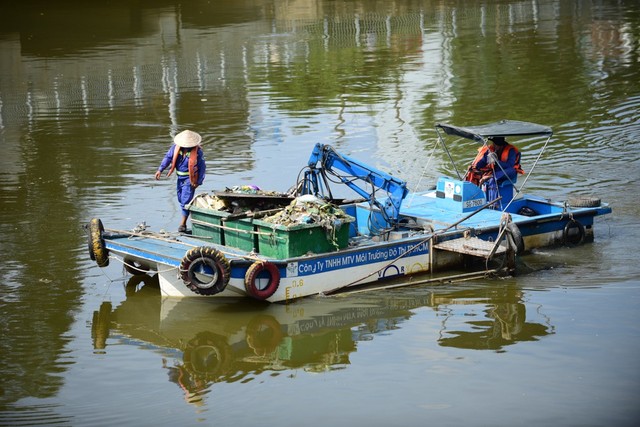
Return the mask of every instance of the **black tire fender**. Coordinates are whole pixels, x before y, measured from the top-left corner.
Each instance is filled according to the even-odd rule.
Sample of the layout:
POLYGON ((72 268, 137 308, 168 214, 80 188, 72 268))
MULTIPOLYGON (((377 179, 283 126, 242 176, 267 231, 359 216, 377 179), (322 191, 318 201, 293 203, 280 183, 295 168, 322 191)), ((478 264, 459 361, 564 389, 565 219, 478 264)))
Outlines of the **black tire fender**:
POLYGON ((185 255, 182 260, 179 273, 181 278, 190 290, 199 295, 214 295, 223 291, 226 287, 230 279, 230 272, 231 268, 228 260, 219 250, 209 247, 203 246, 190 249, 185 255), (211 280, 205 281, 200 278, 203 277, 211 277, 211 280))
POLYGON ((150 268, 148 264, 141 262, 137 261, 131 257, 125 256, 123 260, 123 264, 126 271, 130 274, 135 276, 138 275, 144 275, 148 272, 149 268, 150 268))
POLYGON ((248 295, 256 299, 264 300, 272 296, 278 288, 280 281, 280 273, 278 267, 273 263, 261 261, 256 261, 247 270, 245 277, 245 289, 248 295), (265 271, 269 276, 267 285, 263 288, 258 288, 256 281, 262 273, 260 278, 264 278, 265 271))
POLYGON ((103 238, 104 228, 101 220, 97 218, 93 218, 90 222, 89 227, 89 250, 90 258, 95 261, 99 267, 105 267, 109 265, 109 255, 103 238))
POLYGON ((523 238, 520 230, 518 226, 513 222, 509 222, 506 226, 506 230, 510 237, 513 241, 516 250, 516 254, 522 254, 525 250, 525 246, 523 238))
POLYGON ((160 289, 157 275, 151 276, 147 274, 139 274, 131 277, 125 285, 125 294, 127 298, 130 298, 137 295, 141 295, 145 294, 150 295, 160 295, 160 289))
POLYGON ((584 242, 585 236, 585 230, 583 225, 579 221, 572 219, 568 221, 563 230, 563 241, 564 245, 569 246, 575 246, 580 244, 584 242), (572 230, 577 230, 577 235, 575 231, 572 230))
POLYGON ((574 207, 598 207, 601 205, 601 201, 599 198, 593 197, 579 196, 581 197, 572 197, 568 199, 569 206, 574 207))

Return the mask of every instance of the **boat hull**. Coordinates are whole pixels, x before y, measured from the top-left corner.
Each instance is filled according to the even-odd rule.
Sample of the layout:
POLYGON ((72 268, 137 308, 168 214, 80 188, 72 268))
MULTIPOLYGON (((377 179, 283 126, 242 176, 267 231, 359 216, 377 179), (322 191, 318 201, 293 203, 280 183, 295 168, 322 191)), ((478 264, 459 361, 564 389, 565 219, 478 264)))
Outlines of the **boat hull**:
MULTIPOLYGON (((333 261, 326 258, 316 258, 312 260, 295 260, 279 267, 280 279, 276 291, 265 301, 274 302, 289 301, 312 295, 327 294, 379 281, 395 279, 409 275, 429 272, 428 254, 421 253, 416 255, 404 257, 394 262, 385 261, 373 262, 353 262, 338 266, 334 264, 330 266, 333 261)), ((176 297, 187 297, 195 295, 175 272, 165 272, 159 274, 162 295, 176 297)), ((246 296, 250 297, 245 286, 246 280, 242 273, 247 270, 239 267, 232 275, 227 286, 223 292, 210 296, 216 298, 246 296)), ((360 256, 371 256, 370 252, 360 256)), ((356 255, 345 255, 350 259, 356 255)))

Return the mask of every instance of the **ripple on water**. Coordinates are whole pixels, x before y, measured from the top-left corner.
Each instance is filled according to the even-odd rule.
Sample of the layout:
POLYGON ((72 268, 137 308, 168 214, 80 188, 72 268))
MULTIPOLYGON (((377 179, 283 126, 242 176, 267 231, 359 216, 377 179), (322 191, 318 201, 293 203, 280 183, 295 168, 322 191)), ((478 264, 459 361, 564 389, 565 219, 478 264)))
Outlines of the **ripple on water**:
POLYGON ((18 426, 34 426, 41 425, 45 426, 56 425, 69 425, 73 424, 74 416, 65 416, 57 413, 65 405, 57 404, 43 404, 31 405, 27 404, 16 408, 9 408, 5 409, 0 406, 3 409, 0 415, 0 425, 20 427, 18 426))

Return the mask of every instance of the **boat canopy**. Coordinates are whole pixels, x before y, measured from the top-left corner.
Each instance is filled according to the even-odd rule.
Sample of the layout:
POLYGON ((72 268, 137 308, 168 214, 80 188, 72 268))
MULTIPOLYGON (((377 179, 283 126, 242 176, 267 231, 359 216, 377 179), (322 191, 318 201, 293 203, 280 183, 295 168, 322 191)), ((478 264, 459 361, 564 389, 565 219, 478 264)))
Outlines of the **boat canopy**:
POLYGON ((445 124, 437 123, 436 127, 443 129, 447 135, 453 135, 482 142, 487 138, 492 137, 527 136, 551 136, 553 133, 550 127, 533 123, 520 121, 508 120, 502 120, 497 122, 482 125, 461 127, 445 124))

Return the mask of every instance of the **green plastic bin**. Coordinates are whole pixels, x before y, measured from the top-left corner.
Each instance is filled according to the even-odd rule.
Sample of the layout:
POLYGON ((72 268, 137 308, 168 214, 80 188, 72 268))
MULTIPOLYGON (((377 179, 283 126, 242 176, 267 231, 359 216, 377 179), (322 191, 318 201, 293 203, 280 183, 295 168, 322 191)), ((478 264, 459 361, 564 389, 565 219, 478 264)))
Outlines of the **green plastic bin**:
POLYGON ((226 220, 223 219, 224 231, 224 244, 227 246, 236 248, 250 252, 258 249, 258 241, 254 226, 253 219, 248 219, 226 220))
POLYGON ((304 255, 311 252, 316 254, 335 251, 347 247, 349 238, 349 223, 355 221, 352 217, 341 220, 341 224, 335 231, 335 243, 320 224, 299 224, 291 226, 278 225, 258 220, 253 220, 257 233, 258 251, 261 255, 278 259, 285 259, 304 255))
POLYGON ((214 210, 191 206, 189 209, 191 215, 192 227, 192 236, 201 238, 211 243, 225 245, 225 234, 223 228, 223 220, 231 214, 228 212, 214 210))

